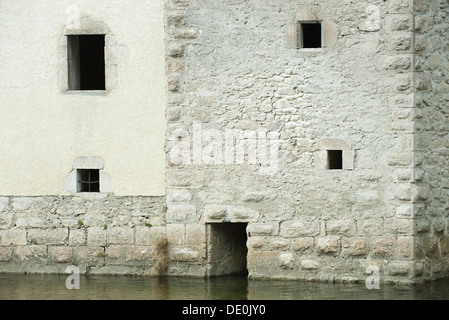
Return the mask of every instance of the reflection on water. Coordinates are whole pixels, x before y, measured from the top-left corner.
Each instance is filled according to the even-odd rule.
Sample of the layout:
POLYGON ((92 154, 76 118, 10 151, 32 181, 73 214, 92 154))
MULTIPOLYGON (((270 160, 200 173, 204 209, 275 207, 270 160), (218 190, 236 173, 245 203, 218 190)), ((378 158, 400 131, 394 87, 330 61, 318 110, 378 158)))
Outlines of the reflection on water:
POLYGON ((42 275, 0 274, 0 299, 19 299, 68 300, 87 299, 102 300, 106 299, 125 300, 200 300, 204 299, 213 300, 319 300, 339 299, 343 300, 370 299, 404 299, 449 299, 449 280, 442 281, 416 286, 394 285, 381 285, 380 290, 368 290, 364 284, 346 284, 312 283, 289 281, 274 281, 250 280, 240 277, 228 277, 211 279, 168 278, 168 279, 133 277, 80 276, 80 290, 68 290, 65 285, 67 275, 42 275))

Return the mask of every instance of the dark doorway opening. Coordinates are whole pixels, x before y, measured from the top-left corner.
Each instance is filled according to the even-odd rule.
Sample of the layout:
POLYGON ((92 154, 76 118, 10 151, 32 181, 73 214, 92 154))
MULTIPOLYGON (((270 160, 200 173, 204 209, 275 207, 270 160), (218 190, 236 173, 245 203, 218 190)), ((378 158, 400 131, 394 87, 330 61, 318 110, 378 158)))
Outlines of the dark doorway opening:
POLYGON ((216 223, 208 225, 208 277, 232 275, 248 275, 247 264, 247 256, 248 252, 247 247, 247 233, 246 231, 247 223, 216 223))

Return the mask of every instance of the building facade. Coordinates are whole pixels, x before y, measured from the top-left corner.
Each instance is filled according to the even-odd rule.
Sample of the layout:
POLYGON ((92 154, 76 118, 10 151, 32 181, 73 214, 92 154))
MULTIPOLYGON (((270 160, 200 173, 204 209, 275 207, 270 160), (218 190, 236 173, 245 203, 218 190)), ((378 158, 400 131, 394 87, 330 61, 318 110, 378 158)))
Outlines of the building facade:
POLYGON ((180 275, 205 277, 244 272, 251 278, 296 279, 327 281, 362 281, 377 268, 382 282, 416 283, 447 277, 449 257, 447 163, 448 140, 446 126, 448 87, 447 21, 449 6, 442 0, 398 0, 358 2, 295 0, 231 0, 219 3, 211 0, 167 0, 163 1, 103 2, 71 1, 18 4, 6 0, 0 4, 1 37, 0 56, 1 123, 0 166, 0 272, 64 272, 67 265, 89 266, 90 273, 105 274, 180 275))

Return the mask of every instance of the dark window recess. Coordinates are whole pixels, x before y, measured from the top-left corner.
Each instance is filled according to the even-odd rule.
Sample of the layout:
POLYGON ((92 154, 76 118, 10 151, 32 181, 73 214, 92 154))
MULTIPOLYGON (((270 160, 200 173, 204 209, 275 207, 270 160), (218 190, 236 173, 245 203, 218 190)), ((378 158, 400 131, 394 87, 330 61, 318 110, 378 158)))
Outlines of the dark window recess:
POLYGON ((68 38, 68 90, 105 90, 105 59, 104 57, 105 35, 70 35, 68 38))
POLYGON ((303 48, 321 48, 322 46, 322 35, 321 24, 319 23, 302 23, 301 25, 302 33, 301 31, 302 36, 302 40, 303 48))
POLYGON ((343 154, 342 150, 328 150, 328 169, 331 170, 339 170, 343 169, 343 154))
POLYGON ((79 169, 77 170, 78 178, 78 192, 90 192, 88 193, 96 192, 100 192, 100 178, 99 169, 79 169))

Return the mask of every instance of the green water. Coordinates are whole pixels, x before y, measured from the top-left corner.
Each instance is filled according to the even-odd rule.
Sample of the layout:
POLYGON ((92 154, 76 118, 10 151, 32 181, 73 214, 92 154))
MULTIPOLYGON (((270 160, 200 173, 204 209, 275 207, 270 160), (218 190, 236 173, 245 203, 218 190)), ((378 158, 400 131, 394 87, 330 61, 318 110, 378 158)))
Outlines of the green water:
POLYGON ((341 300, 376 299, 400 300, 449 299, 449 280, 440 281, 417 286, 395 285, 381 285, 380 290, 368 290, 364 284, 349 284, 311 283, 291 281, 268 281, 250 280, 240 277, 228 277, 212 279, 193 279, 177 278, 159 279, 155 278, 131 277, 81 276, 79 289, 67 290, 66 285, 67 275, 42 275, 0 274, 0 300, 36 299, 49 300, 137 300, 270 300, 330 300, 337 299, 341 300))

